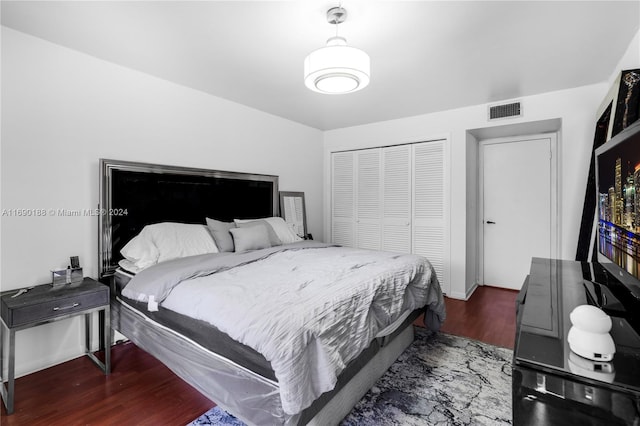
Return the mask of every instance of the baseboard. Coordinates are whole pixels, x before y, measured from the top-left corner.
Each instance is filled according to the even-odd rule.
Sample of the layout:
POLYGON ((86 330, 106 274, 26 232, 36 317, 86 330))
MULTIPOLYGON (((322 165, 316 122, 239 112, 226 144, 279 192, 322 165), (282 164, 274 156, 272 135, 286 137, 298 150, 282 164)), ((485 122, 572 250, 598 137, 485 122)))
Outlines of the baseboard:
POLYGON ((468 289, 466 293, 465 300, 468 300, 472 295, 478 287, 478 283, 477 282, 473 284, 472 287, 468 289))
POLYGON ((478 288, 478 283, 474 283, 465 293, 457 292, 453 292, 446 295, 449 297, 460 300, 464 300, 465 301, 469 299, 477 288, 478 288))

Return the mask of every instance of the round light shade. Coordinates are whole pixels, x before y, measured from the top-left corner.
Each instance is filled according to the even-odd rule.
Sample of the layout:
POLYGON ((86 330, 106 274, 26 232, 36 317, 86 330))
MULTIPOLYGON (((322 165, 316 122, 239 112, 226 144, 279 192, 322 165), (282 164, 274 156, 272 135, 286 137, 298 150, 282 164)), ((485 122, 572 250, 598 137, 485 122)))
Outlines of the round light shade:
POLYGON ((304 73, 305 85, 310 89, 317 92, 328 94, 339 94, 353 92, 362 89, 368 85, 370 72, 370 58, 364 51, 346 45, 346 41, 339 36, 328 40, 327 46, 314 51, 307 56, 304 62, 304 73))

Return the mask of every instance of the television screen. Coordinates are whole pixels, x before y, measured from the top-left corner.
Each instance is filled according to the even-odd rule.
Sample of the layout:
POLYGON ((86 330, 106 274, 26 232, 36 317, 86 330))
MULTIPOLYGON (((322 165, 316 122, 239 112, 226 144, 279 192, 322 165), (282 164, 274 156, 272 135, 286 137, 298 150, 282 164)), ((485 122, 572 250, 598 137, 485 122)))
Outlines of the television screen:
POLYGON ((597 157, 598 219, 598 245, 600 254, 599 259, 603 256, 609 261, 620 268, 618 272, 624 270, 636 280, 640 278, 640 123, 635 123, 596 151, 597 157))

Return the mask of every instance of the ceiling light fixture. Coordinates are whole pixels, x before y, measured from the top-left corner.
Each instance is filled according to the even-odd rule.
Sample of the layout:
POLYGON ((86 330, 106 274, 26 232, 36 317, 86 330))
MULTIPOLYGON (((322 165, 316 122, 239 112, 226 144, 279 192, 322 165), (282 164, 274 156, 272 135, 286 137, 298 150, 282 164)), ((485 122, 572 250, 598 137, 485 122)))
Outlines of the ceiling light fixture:
POLYGON ((327 20, 330 24, 334 24, 336 29, 336 35, 328 39, 326 46, 311 52, 304 60, 304 80, 307 87, 316 92, 328 94, 343 94, 361 90, 369 84, 370 76, 370 60, 368 54, 361 50, 347 45, 345 38, 338 36, 338 25, 346 20, 347 12, 340 6, 328 9, 327 20))

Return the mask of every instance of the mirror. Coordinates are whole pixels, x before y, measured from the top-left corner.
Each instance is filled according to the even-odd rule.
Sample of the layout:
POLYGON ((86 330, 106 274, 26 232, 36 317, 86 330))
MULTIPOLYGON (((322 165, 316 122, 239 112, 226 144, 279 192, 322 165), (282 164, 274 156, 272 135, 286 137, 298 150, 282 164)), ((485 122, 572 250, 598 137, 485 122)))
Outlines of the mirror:
POLYGON ((305 207, 304 192, 288 192, 282 191, 279 193, 280 201, 280 215, 289 226, 293 229, 296 234, 302 238, 307 238, 306 212, 305 207))

